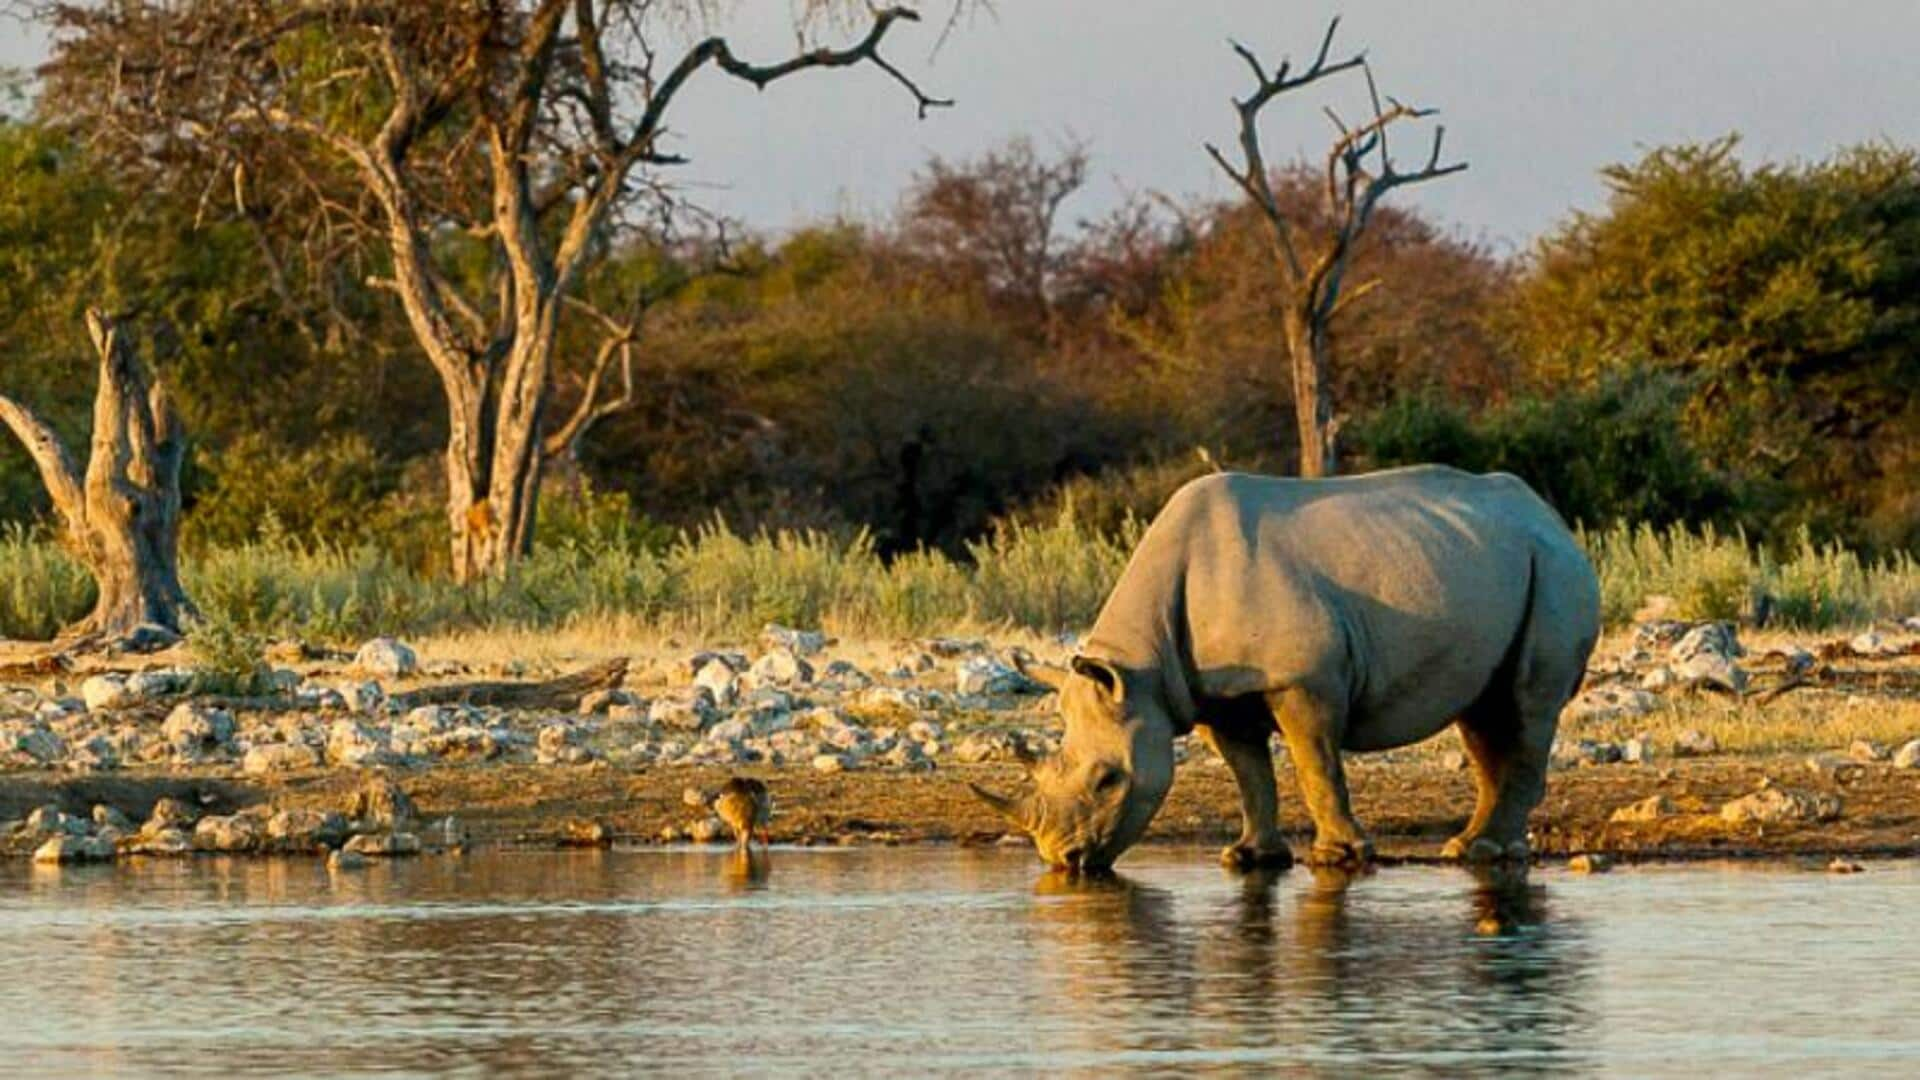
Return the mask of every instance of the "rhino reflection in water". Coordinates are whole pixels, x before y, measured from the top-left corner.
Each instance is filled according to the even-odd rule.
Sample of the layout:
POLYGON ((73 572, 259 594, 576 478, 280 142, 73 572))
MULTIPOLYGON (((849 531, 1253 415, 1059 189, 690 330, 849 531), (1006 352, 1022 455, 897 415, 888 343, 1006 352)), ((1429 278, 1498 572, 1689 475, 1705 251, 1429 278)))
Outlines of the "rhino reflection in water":
POLYGON ((1474 765, 1479 798, 1467 827, 1446 844, 1446 854, 1479 862, 1526 857, 1526 818, 1541 799, 1558 715, 1577 689, 1599 631, 1598 583, 1590 562, 1555 512, 1517 478, 1424 466, 1323 481, 1219 473, 1189 483, 1172 497, 1147 531, 1068 671, 1031 672, 1057 688, 1065 732, 1060 754, 1033 767, 1034 791, 1017 797, 973 789, 1036 842, 1041 858, 1058 868, 1104 869, 1143 835, 1173 782, 1175 737, 1196 731, 1227 761, 1239 788, 1245 825, 1222 859, 1241 867, 1288 865, 1292 858, 1277 828, 1277 795, 1268 738, 1277 730, 1286 741, 1315 831, 1309 862, 1348 864, 1369 858, 1372 846, 1352 815, 1340 754, 1408 746, 1457 723, 1474 765))

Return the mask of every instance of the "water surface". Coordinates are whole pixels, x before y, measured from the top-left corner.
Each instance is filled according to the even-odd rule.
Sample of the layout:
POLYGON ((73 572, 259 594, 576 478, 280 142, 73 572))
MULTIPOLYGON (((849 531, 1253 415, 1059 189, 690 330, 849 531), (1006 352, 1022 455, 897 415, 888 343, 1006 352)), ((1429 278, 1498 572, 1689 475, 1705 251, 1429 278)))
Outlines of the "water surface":
POLYGON ((204 859, 63 870, 0 865, 0 1071, 9 1076, 267 1072, 293 1074, 892 1073, 932 1071, 1486 1071, 1708 1076, 1902 1071, 1920 1069, 1920 958, 1907 939, 1920 905, 1920 865, 1876 864, 1859 876, 1721 866, 1629 870, 1591 879, 1540 870, 1524 881, 1483 881, 1457 869, 1389 869, 1355 880, 1309 874, 1230 877, 1203 850, 1149 850, 1130 857, 1118 881, 1077 884, 1042 875, 1028 853, 943 849, 775 850, 764 867, 703 851, 500 853, 403 861, 332 876, 317 861, 204 859))

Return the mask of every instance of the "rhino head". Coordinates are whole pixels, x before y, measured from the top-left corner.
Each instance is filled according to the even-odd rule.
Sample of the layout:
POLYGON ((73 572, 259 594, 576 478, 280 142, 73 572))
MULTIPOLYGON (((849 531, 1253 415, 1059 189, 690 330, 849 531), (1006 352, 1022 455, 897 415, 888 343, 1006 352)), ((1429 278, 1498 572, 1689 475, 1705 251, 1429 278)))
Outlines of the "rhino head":
POLYGON ((1166 796, 1173 777, 1173 724, 1151 678, 1102 659, 1078 656, 1067 671, 1031 666, 1026 673, 1055 688, 1065 733, 1060 754, 1042 761, 1029 761, 1034 790, 1021 796, 1004 795, 970 784, 975 794, 1033 839, 1041 858, 1056 868, 1080 871, 1106 869, 1141 836, 1166 796))

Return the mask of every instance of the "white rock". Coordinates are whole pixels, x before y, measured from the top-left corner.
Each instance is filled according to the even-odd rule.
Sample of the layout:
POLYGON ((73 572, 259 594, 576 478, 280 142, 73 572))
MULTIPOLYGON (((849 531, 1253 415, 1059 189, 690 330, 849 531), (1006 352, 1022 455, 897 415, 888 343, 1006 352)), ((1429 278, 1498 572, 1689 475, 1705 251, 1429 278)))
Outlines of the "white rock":
POLYGON ((1865 739, 1855 739, 1848 748, 1848 755, 1853 761, 1861 763, 1875 763, 1887 760, 1889 755, 1887 749, 1879 744, 1865 739))
POLYGON ((1770 787, 1730 801, 1721 807, 1720 818, 1730 823, 1825 822, 1841 816, 1842 804, 1838 797, 1821 793, 1799 792, 1776 787, 1770 787))
POLYGON ((99 837, 60 835, 49 839, 36 849, 33 856, 33 862, 44 864, 58 864, 107 860, 113 858, 115 851, 114 845, 109 841, 99 837))
POLYGON ((196 824, 193 834, 194 846, 202 850, 221 852, 242 852, 257 850, 263 842, 263 824, 257 816, 243 814, 204 817, 196 824))
POLYGON ((955 690, 962 695, 978 694, 983 695, 1025 693, 1030 687, 1030 680, 1014 668, 989 655, 971 655, 962 661, 956 671, 955 690))
POLYGON ((399 757, 392 752, 386 733, 353 719, 339 719, 329 725, 326 755, 329 763, 350 767, 360 767, 395 763, 399 757))
POLYGON ((1683 684, 1691 686, 1716 686, 1737 694, 1744 694, 1748 681, 1747 672, 1728 657, 1711 653, 1701 653, 1680 662, 1675 669, 1675 674, 1683 684))
POLYGON ((848 761, 842 754, 822 753, 814 756, 809 766, 816 772, 827 774, 839 773, 845 771, 848 766, 848 761))
POLYGON ((377 681, 365 680, 340 688, 340 692, 346 708, 350 711, 363 714, 373 714, 383 711, 387 701, 387 694, 377 681))
POLYGON ((1719 752, 1719 744, 1712 735, 1697 729, 1687 729, 1679 733, 1674 739, 1674 752, 1676 756, 1709 756, 1719 752))
POLYGON ((91 817, 96 827, 103 829, 111 828, 126 832, 134 830, 134 824, 127 816, 115 807, 107 804, 96 804, 92 809, 91 817))
MULTIPOLYGON (((678 692, 655 699, 649 707, 648 716, 651 723, 668 730, 697 732, 717 721, 719 717, 711 691, 703 687, 698 687, 689 692, 678 692)), ((720 667, 724 669, 724 665, 707 665, 711 667, 720 667)))
POLYGON ((55 806, 49 804, 35 808, 26 818, 24 827, 27 832, 36 836, 67 835, 85 835, 88 831, 88 824, 86 820, 66 813, 55 806))
POLYGON ((318 755, 304 743, 274 743, 254 746, 247 751, 242 760, 242 771, 250 776, 312 768, 321 764, 318 755))
POLYGON ((817 655, 831 643, 823 632, 799 630, 770 623, 762 629, 761 640, 763 647, 770 649, 785 649, 801 657, 817 655))
POLYGON ((1659 699, 1651 693, 1635 688, 1612 685, 1594 687, 1583 693, 1566 707, 1567 719, 1596 721, 1638 716, 1653 712, 1659 705, 1659 699))
POLYGON ((278 812, 268 819, 265 829, 268 844, 276 850, 291 851, 311 851, 336 845, 345 839, 349 828, 346 819, 338 812, 307 809, 286 809, 278 812))
POLYGON ((1914 739, 1901 746, 1897 752, 1893 755, 1892 762, 1895 767, 1903 769, 1909 769, 1920 768, 1920 739, 1914 739))
POLYGON ((776 648, 764 655, 751 666, 748 673, 755 686, 790 686, 810 684, 814 679, 813 666, 791 649, 776 648))
POLYGON ((68 743, 42 723, 37 721, 0 721, 0 764, 17 764, 25 766, 43 766, 58 762, 68 755, 68 743))
POLYGON ((173 708, 162 727, 162 734, 174 752, 182 755, 195 756, 220 750, 232 741, 235 731, 235 721, 228 711, 196 703, 183 703, 173 708))
POLYGON ((365 856, 390 857, 417 855, 422 849, 421 841, 415 834, 404 832, 364 834, 352 837, 341 850, 351 853, 365 856))
POLYGON ((136 702, 143 702, 183 692, 187 687, 190 677, 187 673, 172 671, 144 671, 128 675, 125 685, 126 693, 136 702))
POLYGON ((718 659, 713 659, 701 665, 695 673, 693 683, 696 687, 706 690, 712 701, 719 706, 731 706, 737 698, 739 691, 739 676, 730 665, 718 659))
POLYGON ((354 666, 367 674, 388 678, 406 678, 418 670, 418 656, 411 647, 391 637, 378 637, 363 644, 355 655, 354 666))
POLYGON ((135 699, 128 689, 126 677, 118 673, 107 673, 88 677, 81 683, 81 695, 89 711, 101 711, 125 708, 135 703, 135 699))
POLYGON ((1701 623, 1687 631, 1671 649, 1670 656, 1676 662, 1684 662, 1702 656, 1712 656, 1730 660, 1745 656, 1745 651, 1739 643, 1732 624, 1724 622, 1701 623))

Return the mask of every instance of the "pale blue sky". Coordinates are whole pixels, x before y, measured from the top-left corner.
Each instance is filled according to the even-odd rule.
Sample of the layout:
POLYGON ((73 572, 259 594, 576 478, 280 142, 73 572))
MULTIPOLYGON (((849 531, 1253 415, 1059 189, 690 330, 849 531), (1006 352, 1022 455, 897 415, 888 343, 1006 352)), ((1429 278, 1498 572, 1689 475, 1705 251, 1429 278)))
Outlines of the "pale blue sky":
MULTIPOLYGON (((891 211, 912 171, 932 153, 964 157, 1020 132, 1046 143, 1072 134, 1088 141, 1094 155, 1094 182, 1067 215, 1087 216, 1115 203, 1128 188, 1225 195, 1229 189, 1202 152, 1203 139, 1231 140, 1235 122, 1226 98, 1244 89, 1248 75, 1224 43, 1236 35, 1271 60, 1311 52, 1330 13, 1345 12, 1340 42, 1369 49, 1385 91, 1442 109, 1452 152, 1472 162, 1469 172, 1400 195, 1469 233, 1519 245, 1575 206, 1594 206, 1601 198, 1597 169, 1654 144, 1741 131, 1749 157, 1816 157, 1845 142, 1877 138, 1920 144, 1920 4, 1910 0, 1550 0, 1352 0, 1344 4, 1266 0, 997 0, 998 15, 968 21, 932 56, 938 25, 899 28, 889 54, 933 91, 959 102, 916 123, 908 99, 876 72, 808 74, 761 94, 717 78, 691 88, 675 125, 694 164, 682 173, 713 207, 773 230, 843 210, 863 214, 891 211)), ((1269 156, 1320 155, 1328 127, 1318 108, 1329 101, 1358 109, 1359 82, 1269 108, 1269 156)), ((734 33, 741 52, 770 57, 791 48, 787 0, 742 0, 734 33)), ((0 22, 0 63, 31 61, 39 47, 0 22)))

